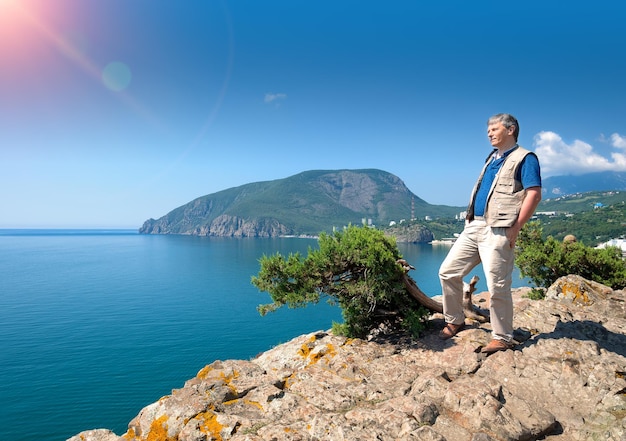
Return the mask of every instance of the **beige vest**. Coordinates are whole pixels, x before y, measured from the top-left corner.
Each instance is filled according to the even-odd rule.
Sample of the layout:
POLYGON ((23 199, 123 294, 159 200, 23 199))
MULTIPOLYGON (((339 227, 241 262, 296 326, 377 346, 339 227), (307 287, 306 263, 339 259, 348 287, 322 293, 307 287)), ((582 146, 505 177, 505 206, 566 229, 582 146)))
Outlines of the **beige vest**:
MULTIPOLYGON (((496 176, 488 194, 487 199, 484 217, 487 224, 493 227, 511 227, 515 222, 519 214, 526 192, 522 185, 521 181, 516 180, 517 172, 524 158, 532 152, 518 146, 506 158, 496 176)), ((470 204, 467 211, 467 219, 471 221, 474 217, 474 207, 475 197, 488 165, 490 161, 487 160, 475 185, 471 195, 470 204)))

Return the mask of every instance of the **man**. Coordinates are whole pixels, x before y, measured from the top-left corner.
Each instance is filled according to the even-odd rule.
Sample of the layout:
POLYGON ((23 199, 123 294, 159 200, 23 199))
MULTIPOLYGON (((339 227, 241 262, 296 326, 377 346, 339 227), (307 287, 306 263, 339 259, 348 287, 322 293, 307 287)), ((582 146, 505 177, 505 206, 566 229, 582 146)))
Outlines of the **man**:
POLYGON ((446 325, 439 336, 444 339, 451 338, 464 328, 463 295, 463 278, 482 261, 490 298, 490 320, 492 327, 492 341, 481 350, 488 354, 513 348, 513 305, 511 291, 515 242, 522 227, 531 217, 541 199, 541 180, 539 163, 535 154, 517 145, 519 123, 511 114, 496 114, 488 120, 487 135, 494 149, 487 160, 472 192, 464 230, 455 242, 441 266, 439 273, 443 296, 443 308, 446 325))

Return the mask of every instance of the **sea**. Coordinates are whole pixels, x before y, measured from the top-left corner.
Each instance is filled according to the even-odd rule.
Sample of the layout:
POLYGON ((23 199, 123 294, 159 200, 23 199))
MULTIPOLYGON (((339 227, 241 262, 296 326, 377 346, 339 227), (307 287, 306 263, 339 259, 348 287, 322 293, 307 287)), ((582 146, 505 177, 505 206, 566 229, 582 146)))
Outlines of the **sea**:
MULTIPOLYGON (((0 233, 0 439, 15 441, 63 441, 84 430, 106 428, 120 435, 126 432, 128 424, 145 406, 181 387, 203 367, 217 360, 253 358, 260 353, 300 335, 330 328, 333 322, 342 322, 340 309, 324 302, 297 309, 282 308, 263 317, 257 312, 257 305, 270 302, 269 294, 259 291, 250 281, 260 270, 259 260, 263 255, 301 253, 317 248, 317 240, 306 238, 222 238, 167 235, 141 235, 135 230, 5 230, 0 233)), ((441 293, 437 273, 450 245, 399 244, 400 252, 415 268, 410 273, 424 293, 433 296, 441 293)), ((477 290, 486 290, 480 266, 475 273, 482 277, 477 290)), ((525 286, 528 282, 514 276, 514 286, 525 286)))

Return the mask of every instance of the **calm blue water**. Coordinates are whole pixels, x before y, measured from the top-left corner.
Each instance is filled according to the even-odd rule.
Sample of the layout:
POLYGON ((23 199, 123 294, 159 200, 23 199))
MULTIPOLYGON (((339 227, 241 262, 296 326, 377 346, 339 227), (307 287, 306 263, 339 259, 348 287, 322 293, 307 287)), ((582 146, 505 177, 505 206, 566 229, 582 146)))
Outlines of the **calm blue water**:
MULTIPOLYGON (((140 235, 128 230, 0 230, 0 401, 0 439, 16 441, 62 441, 81 431, 96 428, 108 428, 121 435, 126 431, 128 422, 144 407, 181 386, 207 364, 219 359, 246 359, 301 334, 330 328, 333 321, 342 321, 339 309, 323 304, 301 309, 283 309, 261 318, 255 309, 258 304, 269 302, 269 295, 258 291, 249 281, 259 270, 258 259, 264 254, 302 252, 317 245, 317 240, 289 238, 267 239, 234 239, 140 235)), ((430 295, 440 294, 437 271, 448 250, 446 246, 400 245, 401 253, 418 269, 410 273, 423 291, 430 295)))

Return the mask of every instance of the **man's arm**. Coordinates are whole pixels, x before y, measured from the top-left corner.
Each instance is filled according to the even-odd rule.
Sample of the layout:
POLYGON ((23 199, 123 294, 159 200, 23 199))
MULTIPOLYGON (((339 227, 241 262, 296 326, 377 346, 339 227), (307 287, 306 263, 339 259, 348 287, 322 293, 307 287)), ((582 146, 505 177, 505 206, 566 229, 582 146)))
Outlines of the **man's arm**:
POLYGON ((531 187, 526 190, 526 195, 523 202, 517 219, 514 225, 507 229, 506 234, 510 242, 511 249, 513 248, 519 233, 524 224, 532 217, 541 199, 541 187, 531 187))

